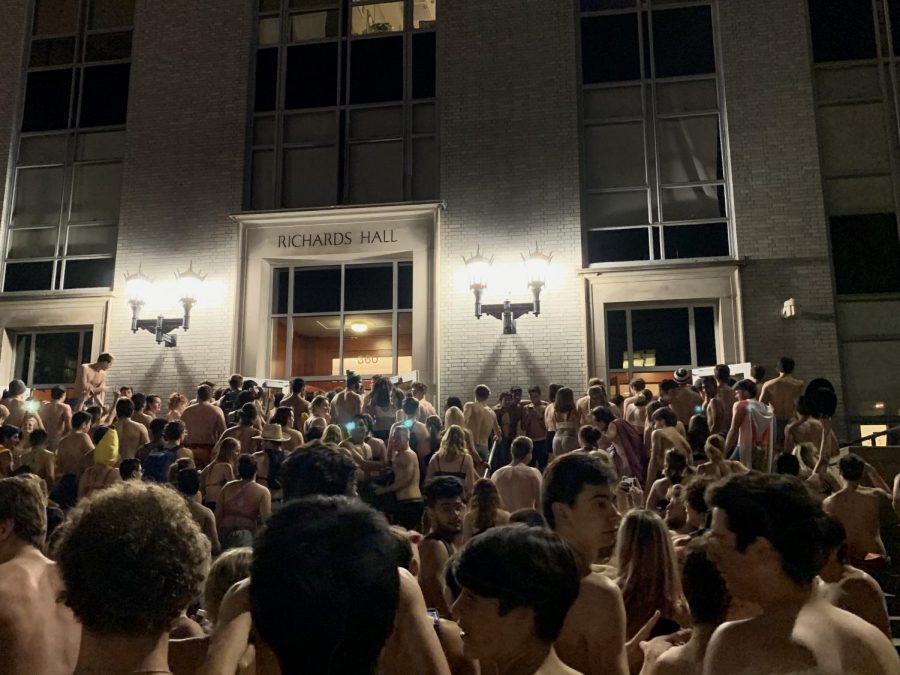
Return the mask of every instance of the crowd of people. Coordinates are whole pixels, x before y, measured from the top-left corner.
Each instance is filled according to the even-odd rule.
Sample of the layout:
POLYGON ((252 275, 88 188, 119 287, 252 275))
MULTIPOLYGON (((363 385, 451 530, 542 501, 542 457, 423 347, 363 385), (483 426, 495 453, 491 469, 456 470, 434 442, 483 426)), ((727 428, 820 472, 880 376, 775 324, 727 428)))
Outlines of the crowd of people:
POLYGON ((0 401, 0 673, 53 675, 73 673, 491 675, 705 675, 797 673, 900 674, 900 661, 892 644, 884 591, 895 592, 900 475, 893 491, 875 469, 854 453, 842 453, 831 423, 837 397, 827 380, 799 381, 790 358, 779 359, 777 377, 766 381, 761 368, 736 382, 726 365, 695 381, 684 368, 658 383, 634 379, 627 395, 610 396, 603 381, 593 378, 581 397, 569 386, 513 387, 495 397, 486 385, 475 386, 471 401, 449 397, 440 416, 425 384, 375 376, 367 392, 361 376, 349 371, 340 391, 312 391, 301 378, 291 379, 288 393, 267 391, 235 374, 224 387, 206 381, 188 394, 146 395, 124 385, 111 397, 105 378, 115 359, 104 353, 96 363, 81 366, 74 396, 58 386, 43 403, 28 398, 24 382, 12 380, 0 401))

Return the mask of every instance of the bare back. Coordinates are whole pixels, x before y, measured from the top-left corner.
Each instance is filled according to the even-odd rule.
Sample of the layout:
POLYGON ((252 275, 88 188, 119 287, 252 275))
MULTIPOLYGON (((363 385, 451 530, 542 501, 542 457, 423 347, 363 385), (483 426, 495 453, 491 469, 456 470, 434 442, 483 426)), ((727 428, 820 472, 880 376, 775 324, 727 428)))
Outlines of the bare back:
POLYGON ((687 387, 681 386, 679 388, 671 391, 667 396, 668 404, 680 422, 686 427, 689 423, 690 419, 695 413, 697 407, 702 405, 703 399, 700 394, 687 387))
POLYGON ((55 450, 60 439, 68 433, 72 414, 71 408, 66 404, 56 401, 51 400, 39 408, 38 414, 48 434, 49 447, 55 450))
POLYGON ((523 464, 515 464, 501 468, 491 476, 491 480, 495 483, 504 506, 510 512, 522 509, 541 509, 541 484, 542 480, 540 472, 536 469, 523 464))
POLYGON ((784 420, 792 417, 796 409, 796 404, 802 393, 803 382, 789 375, 785 375, 764 383, 759 398, 760 402, 772 406, 776 418, 784 420))
POLYGON ((464 410, 466 427, 471 431, 476 445, 487 445, 491 432, 497 424, 496 416, 493 411, 483 404, 479 402, 469 402, 465 404, 464 410))
POLYGON ((625 675, 628 671, 625 655, 625 611, 621 593, 615 583, 601 574, 592 572, 581 580, 579 595, 567 615, 561 633, 554 646, 558 655, 566 665, 586 675, 625 675))
POLYGON ((122 459, 127 459, 134 458, 137 452, 141 447, 149 442, 149 437, 147 428, 143 425, 130 419, 121 419, 116 422, 115 427, 118 434, 119 444, 119 453, 122 459))
POLYGON ((91 458, 86 456, 93 450, 94 446, 87 434, 80 432, 73 432, 61 439, 57 449, 57 475, 63 475, 70 474, 79 475, 91 458))
POLYGON ((841 522, 846 532, 849 552, 851 557, 858 560, 864 559, 870 553, 885 556, 885 548, 880 535, 880 518, 881 510, 888 498, 885 494, 876 489, 860 487, 854 488, 846 487, 823 501, 823 510, 841 522))

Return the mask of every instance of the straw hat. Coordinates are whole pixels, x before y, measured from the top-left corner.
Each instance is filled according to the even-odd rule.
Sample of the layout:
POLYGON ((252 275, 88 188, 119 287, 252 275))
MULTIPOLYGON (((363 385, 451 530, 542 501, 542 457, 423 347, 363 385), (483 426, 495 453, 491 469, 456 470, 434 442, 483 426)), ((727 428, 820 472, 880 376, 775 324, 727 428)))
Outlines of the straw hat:
POLYGON ((262 440, 274 442, 285 442, 290 440, 290 436, 284 434, 281 426, 277 424, 265 424, 261 434, 252 438, 255 440, 262 440))

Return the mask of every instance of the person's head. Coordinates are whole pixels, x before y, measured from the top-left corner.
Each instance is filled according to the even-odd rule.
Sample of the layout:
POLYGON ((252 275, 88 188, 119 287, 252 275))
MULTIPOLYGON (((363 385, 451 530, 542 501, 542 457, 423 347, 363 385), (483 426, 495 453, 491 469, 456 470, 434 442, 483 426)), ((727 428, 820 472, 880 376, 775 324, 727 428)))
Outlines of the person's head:
POLYGON ((131 400, 134 405, 134 412, 141 412, 144 410, 146 403, 146 396, 142 393, 139 392, 132 395, 131 400))
POLYGON ((660 398, 666 400, 669 394, 679 388, 679 384, 673 379, 664 379, 661 381, 659 386, 660 390, 660 398))
POLYGON ((680 484, 673 484, 667 491, 665 497, 667 502, 664 514, 665 523, 670 530, 678 530, 684 526, 687 522, 687 515, 685 499, 685 487, 680 484))
POLYGON ((169 444, 181 444, 184 440, 186 436, 186 426, 182 421, 178 420, 166 424, 163 430, 163 441, 169 444))
POLYGON ((720 462, 724 460, 724 454, 725 448, 724 446, 725 440, 720 434, 713 434, 708 437, 704 446, 704 453, 709 461, 714 462, 720 462))
POLYGON ((712 508, 710 533, 712 557, 727 583, 732 594, 746 600, 759 602, 766 600, 766 591, 779 576, 800 586, 810 585, 824 562, 818 524, 823 514, 820 507, 802 481, 795 477, 752 472, 733 476, 711 486, 706 496, 707 502, 712 508))
POLYGON ((328 424, 325 428, 321 437, 322 443, 338 445, 343 441, 343 435, 339 426, 335 424, 328 424))
POLYGON ((411 384, 410 389, 413 396, 418 400, 422 400, 425 396, 428 390, 427 385, 422 382, 416 381, 411 384))
POLYGON ((530 462, 533 450, 533 440, 526 436, 518 436, 512 441, 511 448, 511 456, 515 463, 520 463, 527 464, 530 462))
POLYGON ((191 515, 183 498, 170 489, 156 484, 129 481, 120 483, 96 493, 75 508, 56 543, 55 556, 65 585, 64 600, 87 631, 106 636, 136 637, 160 636, 168 632, 179 615, 200 593, 210 565, 210 544, 191 515))
POLYGON ((443 433, 443 424, 441 418, 437 415, 430 415, 425 419, 425 424, 430 440, 429 447, 434 448, 438 446, 443 433))
POLYGON ((95 426, 99 424, 102 418, 104 413, 103 409, 99 406, 90 406, 85 409, 87 413, 91 414, 91 426, 95 426))
POLYGON ((554 411, 558 413, 569 413, 575 410, 575 404, 574 391, 568 387, 562 387, 557 390, 554 402, 554 411))
POLYGON ((741 401, 742 400, 756 399, 758 389, 756 384, 753 380, 747 379, 743 379, 734 384, 734 389, 741 401))
POLYGON ((465 433, 461 426, 454 424, 447 428, 443 435, 438 452, 442 458, 452 461, 456 460, 466 452, 467 445, 465 433))
POLYGON ((607 403, 606 393, 602 385, 594 385, 588 388, 588 392, 589 400, 592 405, 601 405, 607 403))
POLYGON ((766 370, 764 366, 760 365, 755 365, 751 367, 750 372, 751 379, 752 379, 758 383, 762 382, 765 378, 766 370))
POLYGON ((201 385, 197 390, 196 398, 198 402, 208 402, 212 397, 212 388, 206 385, 201 385))
POLYGON ((252 426, 256 421, 258 414, 258 409, 254 402, 247 402, 242 405, 238 413, 240 424, 244 426, 252 426))
POLYGON ((119 472, 123 481, 132 480, 141 480, 142 474, 142 468, 140 460, 136 458, 128 458, 122 460, 119 466, 119 472))
POLYGON ((283 427, 287 427, 293 424, 294 413, 292 408, 288 406, 280 406, 275 409, 272 418, 272 422, 283 427))
POLYGON ((344 497, 319 497, 291 501, 270 517, 254 544, 250 593, 253 624, 263 640, 275 652, 283 673, 372 673, 384 644, 393 629, 399 598, 399 577, 397 571, 396 542, 383 516, 364 504, 344 497))
POLYGON ((717 626, 725 621, 731 600, 725 581, 710 557, 707 544, 700 540, 694 540, 686 547, 681 568, 681 581, 684 594, 689 606, 694 625, 717 626))
POLYGON ((254 481, 258 469, 257 460, 251 455, 241 455, 238 459, 237 469, 238 479, 245 481, 254 481))
POLYGON ((825 516, 819 523, 822 540, 823 552, 826 562, 835 562, 841 565, 845 565, 850 564, 849 552, 845 529, 839 520, 830 516, 825 516))
POLYGON ((511 392, 505 391, 500 393, 499 398, 499 404, 503 407, 515 405, 511 392))
POLYGON ((228 382, 230 388, 237 390, 241 389, 244 379, 242 375, 238 374, 232 374, 229 379, 228 382))
POLYGON ((98 369, 103 370, 108 370, 114 361, 114 357, 109 353, 102 353, 98 356, 97 363, 98 369))
POLYGON ((646 384, 644 380, 640 378, 635 378, 637 379, 632 380, 629 386, 631 392, 635 395, 645 390, 646 384))
POLYGON ((724 384, 728 384, 731 375, 730 366, 723 364, 719 364, 715 366, 714 371, 715 377, 719 383, 724 384))
MULTIPOLYGON (((192 458, 183 457, 177 459, 169 465, 167 473, 166 481, 173 489, 179 490, 179 475, 184 470, 197 470, 192 458)), ((198 476, 197 490, 199 491, 199 474, 198 476)))
POLYGON ((327 411, 328 407, 328 399, 324 396, 318 395, 311 401, 311 411, 314 416, 321 416, 327 411))
POLYGON ((252 547, 237 547, 225 551, 213 562, 206 580, 203 593, 204 607, 207 617, 214 626, 218 618, 220 606, 225 594, 232 585, 249 577, 252 561, 253 551, 252 547))
POLYGON ((21 426, 21 430, 23 437, 30 434, 33 430, 44 427, 39 417, 35 414, 29 411, 24 414, 21 426))
POLYGON ((477 385, 474 390, 474 394, 476 401, 480 402, 484 402, 488 400, 490 396, 490 388, 483 384, 477 385))
POLYGON ((581 555, 589 558, 585 563, 591 563, 600 550, 613 546, 620 516, 614 504, 614 490, 616 479, 608 463, 590 453, 570 453, 552 461, 543 474, 542 497, 543 514, 550 527, 576 548, 581 555))
POLYGON ((282 464, 279 479, 282 485, 285 500, 315 495, 343 495, 350 496, 355 495, 356 465, 350 458, 341 452, 324 446, 321 441, 314 441, 301 447, 300 452, 293 453, 286 458, 282 464))
POLYGON ((866 465, 865 461, 858 455, 854 453, 850 453, 840 458, 838 465, 839 473, 844 480, 850 482, 859 482, 862 478, 864 474, 866 465))
POLYGON ((77 411, 72 416, 72 430, 83 433, 89 430, 91 423, 91 415, 84 411, 77 411))
POLYGON ((23 476, 0 478, 0 564, 8 562, 20 544, 27 544, 39 549, 43 549, 47 528, 46 500, 39 486, 33 481, 23 476))
POLYGON ((784 356, 779 359, 776 368, 779 373, 785 374, 789 374, 793 373, 795 367, 795 363, 793 358, 784 356))
POLYGON ((444 428, 447 429, 451 426, 456 425, 461 427, 465 427, 465 416, 460 407, 453 406, 446 408, 444 416, 444 428))
POLYGON ((11 448, 15 447, 18 443, 21 437, 21 432, 19 428, 13 425, 5 424, 0 425, 0 442, 4 447, 11 448))
POLYGON ((346 389, 352 392, 357 392, 361 389, 362 385, 362 380, 361 375, 357 374, 352 371, 347 371, 346 376, 346 389))
POLYGON ((358 414, 353 417, 350 423, 346 425, 350 440, 354 443, 358 444, 363 443, 368 436, 370 429, 368 416, 364 414, 358 414))
POLYGON ((532 404, 537 405, 541 404, 541 390, 539 386, 533 386, 528 389, 529 400, 532 404))
POLYGON ((799 476, 800 472, 800 463, 797 457, 791 453, 781 452, 776 456, 775 463, 775 473, 793 476, 799 476))
POLYGON ((463 407, 463 404, 460 398, 455 396, 451 396, 446 399, 444 409, 448 410, 451 408, 457 408, 461 411, 463 407))
POLYGON ((402 407, 403 414, 410 419, 414 419, 418 415, 419 409, 419 401, 413 397, 407 397, 403 400, 402 407))
POLYGON ((705 500, 705 494, 710 485, 715 482, 715 479, 709 476, 705 476, 695 475, 685 486, 684 497, 687 520, 687 523, 695 530, 705 529, 709 512, 709 508, 705 500))
POLYGON ((159 418, 154 418, 148 426, 148 430, 151 442, 158 443, 162 441, 164 430, 167 423, 165 419, 159 418))
POLYGON ((299 377, 291 378, 290 385, 291 392, 297 395, 302 395, 304 391, 306 384, 304 379, 299 377))
POLYGON ((522 398, 523 390, 521 386, 514 385, 510 389, 510 393, 515 403, 519 403, 522 398))
POLYGON ((681 483, 687 470, 687 460, 684 454, 674 449, 669 449, 664 456, 664 461, 663 474, 675 484, 681 483))
POLYGON ((118 390, 119 398, 126 398, 130 399, 134 392, 133 387, 125 385, 126 386, 121 386, 118 390))
POLYGON ((462 518, 464 510, 463 495, 463 485, 457 480, 450 476, 440 476, 427 483, 422 490, 426 511, 434 531, 442 535, 451 536, 459 533, 462 528, 462 518))
POLYGON ((18 379, 14 379, 10 381, 5 394, 11 397, 16 397, 23 396, 27 388, 23 380, 18 379))
POLYGON ((168 409, 171 411, 181 411, 188 405, 188 398, 182 394, 177 392, 173 392, 168 399, 168 409))
POLYGON ((497 487, 491 479, 480 478, 474 483, 472 495, 469 502, 469 507, 476 512, 475 530, 485 529, 494 525, 494 518, 498 509, 502 508, 502 502, 497 487))
POLYGON ((217 453, 213 459, 213 463, 225 463, 233 465, 240 454, 241 448, 239 439, 229 437, 221 440, 217 453))
POLYGON ((701 450, 706 440, 710 434, 710 430, 707 417, 701 414, 696 414, 691 416, 688 424, 687 433, 688 440, 692 447, 701 450))
POLYGON ((678 422, 677 417, 672 409, 664 405, 651 414, 651 420, 654 424, 655 428, 659 429, 669 427, 676 427, 678 422))
POLYGON ((134 402, 130 399, 121 398, 116 401, 115 406, 116 417, 119 419, 123 419, 130 418, 135 410, 134 402))
POLYGON ((29 439, 28 443, 30 448, 45 448, 49 439, 48 433, 43 429, 38 428, 33 430, 29 435, 29 439))
POLYGON ((402 424, 395 424, 390 431, 389 444, 398 450, 405 450, 409 447, 410 433, 410 428, 402 424))
POLYGON ((452 572, 462 591, 450 609, 464 632, 463 647, 465 657, 505 665, 515 660, 524 646, 542 642, 548 648, 559 636, 568 611, 578 595, 580 583, 579 569, 569 548, 558 536, 546 529, 517 525, 491 529, 466 543, 455 557, 452 572))
POLYGON ((549 528, 546 520, 540 510, 531 508, 523 508, 510 513, 509 524, 523 524, 532 527, 549 528))
POLYGON ((52 401, 62 401, 65 396, 66 392, 66 388, 56 385, 51 390, 50 396, 52 401))
POLYGON ((716 397, 718 389, 718 382, 714 376, 704 376, 702 379, 703 392, 708 399, 711 399, 716 397))
POLYGON ((597 427, 590 425, 584 425, 579 428, 578 437, 581 449, 588 450, 597 450, 602 436, 601 432, 597 427))
POLYGON ((596 406, 591 411, 591 415, 596 426, 601 431, 606 431, 610 424, 612 424, 616 417, 608 407, 602 406, 596 406))
POLYGON ((156 395, 147 395, 145 405, 145 410, 147 414, 154 415, 160 412, 162 403, 160 397, 156 395))
POLYGON ((177 488, 180 493, 188 497, 192 497, 200 491, 200 472, 195 468, 183 468, 178 471, 177 476, 177 488))

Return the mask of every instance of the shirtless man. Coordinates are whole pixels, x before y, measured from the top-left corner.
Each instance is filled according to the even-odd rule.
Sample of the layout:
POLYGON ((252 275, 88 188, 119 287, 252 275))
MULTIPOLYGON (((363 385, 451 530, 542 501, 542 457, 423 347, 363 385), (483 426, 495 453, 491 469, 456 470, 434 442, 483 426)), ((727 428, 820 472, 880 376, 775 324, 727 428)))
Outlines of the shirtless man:
POLYGON ((332 401, 330 411, 332 422, 342 426, 352 420, 354 416, 361 413, 363 409, 363 398, 361 394, 363 389, 361 375, 348 370, 346 376, 346 388, 336 395, 332 401))
POLYGON ((511 460, 510 448, 512 442, 517 435, 521 416, 521 408, 511 392, 502 392, 500 396, 499 404, 493 410, 498 422, 501 432, 491 456, 490 469, 491 473, 509 464, 511 460))
POLYGON ((540 471, 529 466, 532 456, 533 443, 529 437, 519 436, 512 441, 511 448, 512 461, 510 465, 501 468, 491 476, 506 510, 511 512, 523 509, 541 509, 541 485, 542 477, 540 471))
POLYGON ((472 433, 477 452, 485 462, 489 458, 490 450, 489 443, 492 432, 497 440, 502 436, 495 412, 487 404, 490 394, 490 389, 484 384, 477 386, 474 391, 475 401, 466 402, 463 409, 466 428, 472 433))
POLYGON ((189 432, 190 446, 198 460, 198 467, 205 466, 211 456, 212 449, 223 433, 226 428, 225 416, 222 409, 212 403, 212 391, 206 384, 198 387, 196 403, 188 406, 182 414, 181 420, 189 432))
POLYGON ((886 509, 893 513, 889 495, 880 489, 862 487, 859 483, 866 470, 866 462, 853 452, 839 459, 839 472, 845 483, 843 488, 823 501, 822 507, 825 512, 841 523, 847 534, 848 555, 851 564, 866 570, 871 568, 866 562, 867 555, 872 554, 882 557, 886 557, 886 550, 880 534, 882 516, 886 509))
POLYGON ((616 480, 608 465, 599 458, 586 453, 574 452, 563 456, 550 464, 543 477, 543 513, 550 527, 569 545, 575 556, 581 579, 578 596, 568 613, 555 647, 559 656, 566 665, 586 675, 625 675, 628 671, 625 647, 625 611, 621 592, 614 582, 602 574, 593 572, 591 566, 602 549, 609 549, 614 545, 620 516, 614 502, 616 480))
POLYGON ((89 364, 81 364, 78 369, 75 385, 75 394, 77 401, 75 408, 77 410, 94 405, 103 406, 103 401, 107 388, 106 384, 107 372, 111 366, 114 359, 110 353, 101 353, 95 363, 89 364))
POLYGON ((426 384, 417 381, 412 383, 410 390, 413 396, 419 403, 419 408, 417 420, 424 423, 430 416, 435 416, 437 413, 433 405, 425 399, 428 388, 426 384))
POLYGON ((436 448, 430 448, 430 436, 426 425, 418 419, 419 403, 417 399, 408 396, 403 402, 399 415, 400 421, 392 425, 392 429, 398 426, 404 426, 408 432, 408 445, 418 455, 420 471, 425 467, 425 461, 436 448))
POLYGON ((651 436, 650 456, 644 490, 644 494, 649 494, 653 484, 662 468, 665 452, 671 449, 685 455, 688 465, 692 465, 692 453, 690 445, 677 430, 676 426, 677 420, 673 411, 667 407, 662 407, 652 414, 651 421, 654 426, 651 436))
POLYGON ((530 464, 541 472, 547 464, 550 450, 548 443, 548 432, 546 424, 545 413, 548 403, 541 399, 541 391, 539 387, 535 386, 528 389, 529 402, 523 406, 521 423, 524 435, 532 441, 532 457, 530 464))
POLYGON ((676 380, 664 379, 660 384, 660 399, 669 406, 675 414, 677 419, 686 429, 692 416, 702 409, 703 397, 688 386, 690 379, 690 373, 684 368, 676 370, 676 380))
POLYGON ((143 425, 144 427, 148 427, 153 418, 145 412, 147 397, 142 393, 139 392, 132 395, 131 400, 134 405, 134 411, 131 416, 132 420, 143 425))
POLYGON ((775 445, 776 449, 783 448, 785 428, 792 419, 796 410, 797 402, 802 395, 803 381, 794 378, 792 374, 795 366, 794 359, 787 357, 781 357, 778 362, 777 369, 779 376, 766 382, 762 386, 759 397, 760 402, 767 405, 771 405, 774 411, 776 431, 775 445))
POLYGON ((94 445, 89 435, 91 419, 90 415, 82 410, 72 415, 72 429, 70 433, 60 440, 57 449, 57 473, 62 477, 74 474, 76 485, 81 473, 93 463, 92 453, 94 445))
POLYGON ((725 422, 726 426, 730 427, 733 408, 738 399, 737 394, 730 384, 730 367, 724 364, 720 364, 715 366, 714 372, 718 387, 717 392, 717 397, 721 400, 725 413, 725 422))
POLYGON ((281 446, 288 455, 305 442, 302 433, 297 431, 294 424, 294 408, 283 405, 276 408, 272 418, 272 422, 281 426, 283 433, 288 436, 291 440, 284 442, 281 446))
POLYGON ((630 411, 635 402, 645 389, 646 388, 646 384, 644 380, 640 378, 633 379, 629 386, 630 395, 623 401, 623 417, 627 420, 630 413, 630 411))
POLYGON ((420 485, 420 469, 418 456, 409 446, 410 433, 408 428, 400 424, 392 427, 389 445, 393 453, 392 465, 394 474, 394 481, 389 485, 376 487, 374 491, 376 495, 391 493, 396 494, 396 501, 391 509, 394 522, 409 530, 420 531, 424 507, 420 485))
POLYGON ((118 399, 115 409, 117 418, 114 427, 118 433, 119 445, 119 453, 122 459, 127 459, 135 457, 138 450, 150 441, 147 427, 131 419, 134 409, 134 403, 128 399, 118 399))
POLYGON ((704 397, 703 408, 711 434, 718 434, 724 437, 728 431, 726 411, 722 402, 718 395, 718 384, 716 380, 713 376, 706 376, 702 378, 702 384, 704 397))
POLYGON ((149 416, 148 427, 152 420, 160 418, 161 412, 162 401, 160 397, 156 395, 147 395, 144 410, 145 414, 149 416))
POLYGON ((788 424, 784 430, 784 452, 792 452, 794 447, 804 443, 812 443, 818 449, 822 446, 824 430, 822 423, 811 416, 811 412, 802 397, 798 401, 796 407, 797 420, 788 424))
POLYGON ((46 529, 46 502, 36 482, 24 477, 0 479, 0 646, 0 671, 6 675, 70 675, 74 670, 78 656, 81 628, 70 609, 57 600, 63 587, 56 565, 42 554, 46 529))
POLYGON ((72 409, 63 402, 66 392, 65 388, 56 385, 51 391, 51 400, 40 407, 38 414, 49 437, 49 448, 55 450, 61 438, 71 431, 72 409))
POLYGON ((24 395, 26 390, 25 384, 22 380, 14 379, 9 384, 2 402, 3 406, 8 409, 8 413, 5 423, 19 428, 22 424, 24 416, 27 411, 24 395))
POLYGON ((723 623, 712 636, 704 663, 704 675, 768 675, 785 673, 827 675, 861 674, 898 675, 900 663, 891 643, 880 631, 858 617, 830 605, 814 591, 814 581, 821 565, 822 547, 817 521, 823 514, 801 482, 797 478, 752 472, 717 483, 708 493, 708 502, 713 509, 710 533, 710 555, 723 576, 731 595, 759 606, 762 612, 753 619, 723 623))
POLYGON ((55 482, 55 471, 56 457, 54 453, 47 449, 48 435, 46 431, 38 428, 33 430, 29 436, 29 448, 19 459, 19 466, 28 466, 31 473, 44 480, 48 495, 55 482))
POLYGON ((444 591, 445 583, 444 569, 449 558, 454 554, 461 535, 465 507, 463 503, 463 486, 456 478, 449 476, 440 476, 428 483, 423 490, 425 509, 431 529, 419 546, 421 561, 419 581, 427 606, 438 610, 443 617, 447 618, 451 616, 444 591))
POLYGON ((599 378, 590 378, 587 394, 576 401, 576 408, 582 420, 586 420, 593 409, 600 406, 608 407, 609 403, 602 382, 599 378))
POLYGON ((298 432, 302 431, 303 425, 309 413, 309 406, 304 397, 305 387, 305 381, 301 378, 297 377, 290 380, 290 393, 282 399, 281 405, 291 408, 293 415, 292 428, 298 432))

